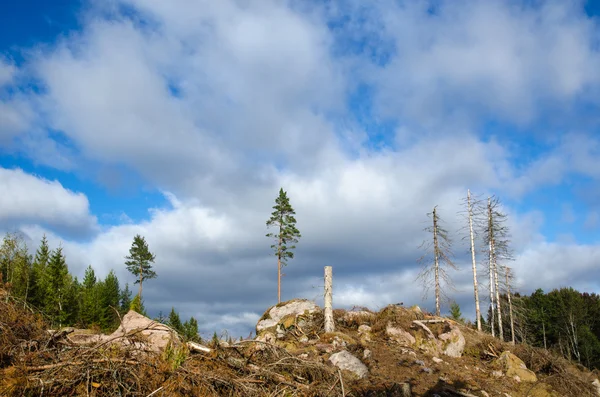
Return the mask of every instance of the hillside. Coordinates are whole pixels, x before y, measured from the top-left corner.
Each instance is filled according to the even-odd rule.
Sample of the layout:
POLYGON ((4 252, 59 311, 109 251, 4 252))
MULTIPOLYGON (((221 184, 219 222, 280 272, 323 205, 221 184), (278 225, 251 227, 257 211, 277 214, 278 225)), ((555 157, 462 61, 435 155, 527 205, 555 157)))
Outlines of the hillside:
POLYGON ((191 395, 214 396, 457 396, 598 396, 596 375, 544 350, 521 345, 510 345, 450 320, 424 314, 418 309, 391 305, 378 312, 334 310, 336 332, 324 333, 324 319, 321 309, 308 300, 294 300, 269 308, 257 325, 257 338, 230 343, 214 341, 206 345, 184 343, 172 329, 131 311, 123 318, 121 327, 111 335, 93 335, 90 331, 67 329, 51 331, 39 315, 27 309, 4 293, 0 307, 0 396, 42 395, 47 396, 176 396, 191 395))

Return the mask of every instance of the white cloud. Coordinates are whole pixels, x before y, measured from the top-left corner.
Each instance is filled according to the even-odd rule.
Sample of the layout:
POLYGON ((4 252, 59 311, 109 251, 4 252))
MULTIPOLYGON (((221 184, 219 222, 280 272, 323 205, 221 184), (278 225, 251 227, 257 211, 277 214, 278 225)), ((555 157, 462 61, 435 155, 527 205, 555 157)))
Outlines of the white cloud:
MULTIPOLYGON (((324 24, 334 13, 304 13, 278 2, 190 1, 129 0, 95 5, 105 7, 125 3, 134 7, 134 18, 113 14, 106 20, 93 8, 82 31, 63 38, 56 47, 37 52, 28 66, 43 83, 42 95, 21 94, 0 105, 0 130, 29 131, 40 123, 62 133, 79 152, 69 151, 38 131, 22 135, 23 151, 38 161, 53 158, 54 165, 72 169, 81 163, 114 169, 124 166, 141 174, 150 185, 164 191, 170 206, 150 210, 150 220, 136 223, 124 215, 122 224, 101 230, 90 242, 64 241, 69 266, 79 277, 90 262, 102 278, 113 267, 122 283, 134 281, 122 265, 135 233, 145 236, 156 257, 157 278, 144 285, 147 306, 155 313, 175 308, 200 320, 203 330, 229 328, 234 333, 247 330, 264 309, 275 302, 276 268, 265 234, 265 223, 280 185, 289 192, 303 237, 283 280, 284 297, 319 298, 323 266, 334 265, 336 305, 384 306, 391 302, 420 303, 420 287, 414 280, 427 213, 437 204, 451 233, 463 226, 455 215, 468 187, 475 193, 522 196, 543 185, 560 183, 571 172, 597 175, 597 147, 572 136, 535 160, 516 168, 514 152, 494 139, 482 140, 462 121, 489 115, 509 123, 534 121, 548 106, 585 99, 597 85, 598 54, 590 44, 595 26, 567 3, 546 2, 540 14, 500 2, 443 2, 432 17, 423 5, 378 3, 362 26, 352 19, 340 34, 368 35, 371 50, 392 59, 383 66, 374 66, 364 54, 356 58, 334 54, 339 34, 324 24), (361 146, 367 135, 347 111, 348 92, 363 81, 376 85, 374 117, 391 115, 400 122, 394 148, 376 152, 361 146)), ((36 242, 47 226, 95 229, 86 196, 16 170, 3 170, 0 177, 11 195, 0 199, 0 217, 30 224, 21 227, 36 242)), ((553 286, 565 280, 564 261, 572 254, 586 261, 573 283, 586 279, 594 247, 547 244, 541 232, 545 215, 539 212, 524 213, 508 208, 516 256, 515 270, 522 286, 553 286)), ((473 293, 468 289, 470 266, 466 265, 457 276, 461 297, 473 293)), ((455 237, 459 263, 467 251, 455 237)), ((63 234, 48 233, 54 247, 63 234)))
POLYGON ((76 231, 89 233, 97 228, 96 218, 89 213, 89 203, 87 197, 82 193, 76 193, 64 188, 59 181, 51 181, 28 174, 19 169, 10 169, 0 168, 0 185, 3 193, 0 198, 0 223, 9 228, 16 227, 29 223, 40 223, 67 233, 76 231))
POLYGON ((433 14, 429 2, 399 3, 386 1, 377 3, 375 11, 369 10, 372 25, 381 26, 376 32, 380 42, 392 48, 391 58, 385 66, 366 69, 380 89, 379 106, 387 114, 401 114, 415 119, 420 123, 431 123, 439 127, 449 118, 456 122, 480 118, 482 114, 520 123, 527 123, 539 117, 545 106, 552 105, 555 111, 563 111, 574 98, 598 103, 591 93, 598 92, 600 55, 595 42, 598 29, 597 21, 586 16, 581 2, 562 2, 554 1, 536 2, 535 6, 497 1, 443 1, 433 7, 433 14))

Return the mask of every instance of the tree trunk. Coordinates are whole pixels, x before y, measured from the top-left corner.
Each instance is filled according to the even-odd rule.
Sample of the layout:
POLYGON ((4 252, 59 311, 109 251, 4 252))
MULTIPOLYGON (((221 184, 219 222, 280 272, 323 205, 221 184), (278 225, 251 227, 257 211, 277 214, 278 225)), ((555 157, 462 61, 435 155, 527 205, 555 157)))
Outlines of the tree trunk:
POLYGON ((509 278, 510 269, 507 266, 506 271, 506 276, 507 294, 509 309, 509 313, 511 332, 511 343, 515 345, 515 338, 514 321, 512 303, 510 287, 509 278))
POLYGON ((325 266, 325 270, 324 279, 325 283, 324 292, 324 306, 325 328, 325 332, 333 332, 335 331, 333 315, 332 306, 332 266, 325 266))
POLYGON ((499 338, 504 341, 503 331, 503 327, 501 310, 500 293, 499 289, 498 272, 498 266, 496 262, 496 258, 494 254, 494 279, 495 285, 496 303, 497 315, 497 319, 499 330, 499 338))
POLYGON ((282 227, 280 222, 279 232, 278 249, 278 303, 282 302, 281 301, 281 249, 282 241, 281 237, 282 227))
POLYGON ((488 197, 488 229, 489 251, 489 280, 490 302, 490 313, 491 319, 490 323, 491 331, 492 336, 495 336, 495 324, 494 301, 494 293, 493 270, 493 245, 492 241, 493 237, 492 218, 491 211, 491 198, 488 197))
POLYGON ((139 295, 140 304, 141 306, 142 296, 142 292, 143 274, 143 267, 141 261, 140 262, 140 266, 139 285, 139 291, 138 295, 139 295))
POLYGON ((433 228, 434 250, 434 262, 435 284, 435 288, 436 310, 436 316, 441 316, 440 301, 440 292, 439 269, 439 251, 437 235, 437 216, 436 209, 434 206, 433 213, 433 228))
POLYGON ((468 215, 469 219, 470 239, 471 248, 472 264, 473 280, 474 290, 474 294, 476 313, 476 320, 478 332, 482 330, 481 321, 481 316, 479 298, 478 289, 477 272, 476 265, 475 248, 473 227, 473 223, 472 219, 473 215, 473 212, 471 204, 471 199, 470 190, 468 190, 467 203, 468 201, 468 215))

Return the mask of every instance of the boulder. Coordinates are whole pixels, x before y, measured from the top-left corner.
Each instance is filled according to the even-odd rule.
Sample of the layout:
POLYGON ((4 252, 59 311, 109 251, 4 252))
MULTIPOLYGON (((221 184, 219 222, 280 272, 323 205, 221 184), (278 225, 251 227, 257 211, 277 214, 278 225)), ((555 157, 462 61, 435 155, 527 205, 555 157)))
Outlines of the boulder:
POLYGON ((389 322, 386 327, 386 336, 400 344, 401 346, 405 346, 407 347, 412 346, 416 343, 416 339, 413 335, 399 327, 395 327, 389 322))
POLYGON ((594 379, 594 382, 593 380, 592 384, 595 388, 598 396, 600 396, 600 381, 598 379, 594 379))
POLYGON ((281 303, 270 308, 259 321, 256 326, 256 335, 260 334, 263 331, 275 327, 283 320, 284 324, 275 332, 285 333, 285 330, 295 324, 296 318, 300 316, 310 314, 321 311, 321 310, 314 302, 301 299, 296 299, 281 303))
POLYGON ((368 370, 366 366, 361 361, 346 350, 342 350, 342 351, 332 354, 329 359, 330 362, 341 370, 345 370, 353 373, 359 378, 363 378, 367 376, 368 370))
POLYGON ((451 330, 448 332, 439 335, 438 338, 442 341, 442 345, 443 353, 448 356, 457 358, 461 357, 465 347, 465 339, 462 333, 458 327, 454 325, 451 325, 451 330))
POLYGON ((527 382, 537 382, 537 377, 534 372, 530 371, 526 366, 523 361, 509 351, 504 351, 496 361, 496 362, 502 366, 504 373, 508 376, 513 378, 518 377, 520 381, 527 382))
POLYGON ((161 352, 170 343, 180 343, 180 339, 175 331, 166 325, 152 320, 132 310, 131 310, 123 317, 120 327, 110 335, 109 339, 117 341, 125 345, 130 342, 123 336, 142 336, 142 338, 136 339, 136 345, 147 349, 154 352, 161 352))

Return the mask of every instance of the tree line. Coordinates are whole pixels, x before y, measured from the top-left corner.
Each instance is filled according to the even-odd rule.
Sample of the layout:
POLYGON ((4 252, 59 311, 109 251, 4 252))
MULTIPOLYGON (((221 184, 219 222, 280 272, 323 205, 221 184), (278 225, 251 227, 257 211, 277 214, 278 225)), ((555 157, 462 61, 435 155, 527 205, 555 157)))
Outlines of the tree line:
MULTIPOLYGON (((81 281, 70 273, 66 258, 61 245, 51 250, 46 235, 42 237, 40 244, 34 255, 30 254, 22 235, 18 233, 8 233, 4 236, 0 250, 0 281, 13 297, 42 313, 53 327, 76 326, 80 328, 93 328, 106 332, 110 332, 117 328, 121 319, 130 309, 147 316, 142 297, 142 288, 144 281, 157 277, 151 265, 155 260, 155 255, 151 253, 144 237, 136 234, 124 263, 126 267, 135 278, 134 284, 139 284, 138 293, 133 297, 128 282, 122 287, 113 269, 102 279, 97 277, 94 268, 90 265, 86 268, 81 281)), ((184 322, 180 320, 179 315, 173 307, 167 319, 159 316, 158 320, 172 327, 188 340, 199 340, 197 320, 192 317, 184 322)))

